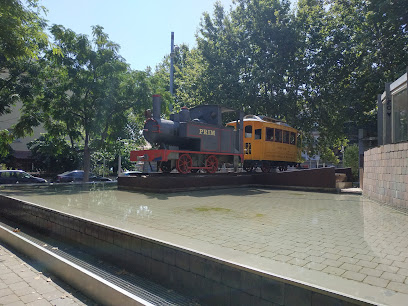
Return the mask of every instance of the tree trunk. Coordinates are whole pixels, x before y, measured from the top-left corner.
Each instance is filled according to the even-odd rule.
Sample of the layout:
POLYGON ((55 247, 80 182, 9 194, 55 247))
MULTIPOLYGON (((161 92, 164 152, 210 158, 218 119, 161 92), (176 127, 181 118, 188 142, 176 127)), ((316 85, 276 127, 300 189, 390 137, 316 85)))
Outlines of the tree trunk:
POLYGON ((84 161, 83 159, 84 167, 84 173, 83 182, 87 182, 89 181, 90 163, 90 159, 89 140, 89 134, 86 130, 85 135, 84 154, 84 161))

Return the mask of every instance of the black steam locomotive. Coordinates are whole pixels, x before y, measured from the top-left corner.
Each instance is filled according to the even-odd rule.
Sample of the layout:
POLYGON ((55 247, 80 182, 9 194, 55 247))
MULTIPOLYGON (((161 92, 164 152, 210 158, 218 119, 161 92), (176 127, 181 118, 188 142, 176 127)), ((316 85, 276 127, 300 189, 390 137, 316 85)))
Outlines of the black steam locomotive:
POLYGON ((130 157, 131 161, 157 162, 158 167, 164 172, 169 172, 175 168, 181 173, 196 172, 201 169, 211 173, 216 172, 222 163, 228 163, 236 165, 244 160, 242 143, 243 117, 243 112, 230 109, 217 105, 201 105, 190 109, 183 107, 179 113, 172 114, 169 121, 161 118, 161 100, 159 95, 153 95, 153 115, 147 110, 143 134, 145 138, 155 149, 149 150, 131 151, 130 157), (236 126, 224 126, 222 119, 224 113, 236 112, 236 126))

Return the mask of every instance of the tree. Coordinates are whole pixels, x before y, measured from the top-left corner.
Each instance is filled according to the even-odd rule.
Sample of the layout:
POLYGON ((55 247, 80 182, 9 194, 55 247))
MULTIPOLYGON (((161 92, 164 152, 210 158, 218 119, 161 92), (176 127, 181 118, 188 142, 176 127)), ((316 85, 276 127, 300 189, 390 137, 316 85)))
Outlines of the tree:
POLYGON ((302 115, 303 119, 302 130, 315 129, 320 132, 319 146, 337 147, 339 142, 344 143, 346 139, 356 140, 358 127, 376 131, 376 96, 384 90, 384 84, 400 76, 408 60, 407 7, 398 1, 379 0, 375 1, 341 0, 300 0, 298 4, 294 26, 297 30, 299 37, 299 47, 296 58, 296 65, 301 73, 302 94, 299 101, 303 106, 302 115))
POLYGON ((354 144, 353 145, 347 146, 344 151, 344 163, 345 167, 351 167, 354 180, 357 180, 359 171, 359 150, 358 145, 354 144))
POLYGON ((138 112, 150 105, 151 93, 146 72, 130 71, 124 60, 119 54, 119 45, 111 42, 101 26, 93 26, 93 38, 91 42, 87 36, 78 34, 59 25, 53 25, 51 30, 56 46, 61 50, 59 55, 49 49, 42 63, 43 67, 41 71, 44 82, 42 87, 38 88, 37 97, 33 103, 24 105, 24 114, 22 120, 16 127, 21 133, 29 131, 32 125, 43 123, 47 131, 57 135, 69 137, 72 145, 80 141, 84 149, 83 162, 84 182, 89 180, 91 149, 103 148, 108 140, 117 139, 117 135, 126 125, 128 112, 132 110, 138 112))
POLYGON ((34 159, 34 165, 37 170, 46 171, 50 173, 62 172, 73 169, 71 167, 79 165, 82 158, 81 154, 77 148, 72 148, 63 137, 56 137, 49 134, 44 134, 37 139, 29 143, 28 146, 32 154, 32 158, 34 159))
MULTIPOLYGON (((32 97, 32 90, 31 83, 36 82, 36 78, 30 78, 29 71, 35 70, 36 65, 35 60, 44 47, 48 45, 48 37, 44 31, 46 23, 40 16, 44 8, 38 5, 38 0, 1 0, 0 3, 0 76, 0 115, 10 112, 10 107, 18 100, 23 101, 32 97)), ((13 139, 13 134, 6 130, 0 130, 0 157, 8 154, 10 145, 13 139)))

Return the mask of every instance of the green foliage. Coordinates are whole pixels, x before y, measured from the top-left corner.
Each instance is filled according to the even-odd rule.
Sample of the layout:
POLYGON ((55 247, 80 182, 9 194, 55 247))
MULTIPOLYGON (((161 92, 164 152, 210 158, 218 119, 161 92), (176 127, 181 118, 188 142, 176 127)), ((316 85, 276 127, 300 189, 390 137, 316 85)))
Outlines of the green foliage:
POLYGON ((0 71, 2 74, 0 78, 0 115, 9 112, 9 107, 18 99, 23 99, 30 94, 30 88, 29 84, 31 80, 27 75, 33 64, 33 60, 37 58, 39 54, 48 43, 48 38, 44 31, 45 23, 43 19, 39 15, 42 9, 38 5, 36 0, 18 1, 20 0, 1 0, 0 5, 0 71))
POLYGON ((10 150, 10 144, 11 144, 13 140, 13 136, 10 134, 8 130, 0 130, 0 158, 2 158, 6 157, 10 150))
MULTIPOLYGON (((356 136, 358 127, 375 129, 376 119, 376 96, 383 91, 384 83, 395 79, 403 73, 408 61, 408 36, 407 25, 408 7, 400 1, 377 0, 371 1, 299 0, 295 12, 291 12, 289 1, 236 0, 230 12, 225 11, 220 3, 216 3, 212 14, 204 13, 197 34, 197 49, 180 48, 180 53, 176 55, 176 99, 179 104, 193 105, 200 104, 222 104, 243 110, 247 113, 266 115, 283 119, 306 134, 316 131, 320 134, 316 148, 328 154, 327 159, 335 163, 334 150, 347 137, 356 136)), ((167 60, 163 67, 168 68, 167 60)))
POLYGON ((65 139, 48 134, 44 134, 37 139, 29 143, 28 146, 32 154, 35 169, 48 172, 49 173, 58 173, 70 170, 77 169, 82 159, 82 153, 77 149, 70 146, 65 139))
POLYGON ((351 167, 354 180, 357 180, 359 173, 359 149, 357 144, 352 144, 354 145, 347 146, 344 151, 344 163, 345 167, 351 167))
POLYGON ((128 116, 131 111, 137 113, 151 105, 151 93, 147 72, 130 71, 128 66, 118 52, 119 46, 109 40, 107 35, 100 26, 93 27, 93 40, 84 35, 77 34, 71 30, 55 24, 51 29, 56 45, 62 53, 58 54, 49 49, 43 61, 39 62, 42 66, 41 75, 43 86, 37 86, 37 96, 33 103, 25 103, 24 108, 24 114, 21 121, 15 129, 22 133, 29 131, 30 126, 42 123, 48 132, 57 137, 69 137, 72 147, 79 143, 84 147, 84 161, 85 181, 90 168, 91 158, 91 150, 103 150, 107 143, 114 141, 122 134, 126 126, 128 116))
POLYGON ((0 14, 0 56, 3 67, 4 61, 8 62, 20 59, 36 58, 41 49, 41 47, 48 44, 48 38, 44 31, 45 21, 40 17, 40 13, 45 9, 38 5, 38 0, 1 0, 0 5, 1 9, 0 14))
MULTIPOLYGON (((39 15, 45 9, 38 5, 38 0, 0 0, 0 91, 0 116, 5 113, 9 113, 11 108, 17 100, 31 99, 33 93, 31 83, 37 82, 35 78, 30 78, 30 71, 35 70, 36 63, 35 62, 43 48, 48 45, 48 36, 44 33, 45 22, 39 15)), ((0 156, 6 156, 9 152, 9 145, 12 141, 11 136, 7 130, 0 130, 0 156)))

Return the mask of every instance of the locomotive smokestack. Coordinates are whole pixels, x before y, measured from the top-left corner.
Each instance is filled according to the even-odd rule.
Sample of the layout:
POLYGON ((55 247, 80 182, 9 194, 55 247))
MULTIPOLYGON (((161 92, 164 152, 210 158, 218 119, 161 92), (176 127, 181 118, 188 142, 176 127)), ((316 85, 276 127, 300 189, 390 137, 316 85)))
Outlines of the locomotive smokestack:
POLYGON ((156 120, 160 119, 161 111, 161 96, 159 95, 153 95, 153 118, 156 120))

